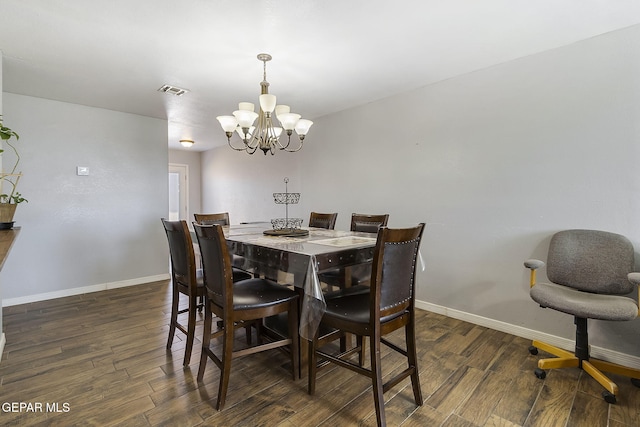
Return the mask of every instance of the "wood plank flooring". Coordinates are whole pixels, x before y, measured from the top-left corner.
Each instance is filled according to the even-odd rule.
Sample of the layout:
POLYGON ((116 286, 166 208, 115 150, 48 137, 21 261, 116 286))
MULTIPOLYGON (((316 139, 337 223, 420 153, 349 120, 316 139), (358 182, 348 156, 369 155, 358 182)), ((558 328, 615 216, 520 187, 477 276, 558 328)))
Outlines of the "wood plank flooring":
MULTIPOLYGON (((329 367, 319 372, 316 396, 307 395, 306 379, 292 381, 287 370, 287 356, 275 350, 242 358, 234 362, 226 407, 221 413, 214 409, 219 371, 211 361, 207 367, 203 384, 196 381, 201 341, 196 341, 190 366, 182 368, 184 338, 178 331, 171 351, 165 351, 170 305, 169 285, 166 281, 4 308, 4 325, 7 342, 0 366, 0 425, 102 426, 109 425, 138 426, 375 426, 375 416, 370 380, 338 367, 329 367), (19 403, 32 405, 19 411, 19 403)), ((625 378, 614 377, 620 388, 619 404, 609 405, 600 397, 601 387, 577 369, 550 371, 543 382, 532 374, 539 356, 529 356, 527 340, 426 311, 420 311, 418 317, 420 374, 424 405, 416 408, 408 379, 385 394, 388 426, 485 426, 489 427, 538 426, 604 426, 619 427, 640 425, 640 391, 625 378)), ((388 351, 383 354, 383 374, 388 375, 403 368, 401 359, 388 351)), ((243 331, 238 331, 238 342, 242 343, 243 331)))

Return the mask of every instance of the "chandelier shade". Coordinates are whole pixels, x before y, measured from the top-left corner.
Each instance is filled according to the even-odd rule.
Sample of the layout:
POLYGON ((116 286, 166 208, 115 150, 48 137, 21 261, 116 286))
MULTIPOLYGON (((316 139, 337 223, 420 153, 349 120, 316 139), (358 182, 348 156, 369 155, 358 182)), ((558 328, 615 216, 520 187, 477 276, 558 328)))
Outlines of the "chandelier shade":
POLYGON ((231 116, 220 116, 216 117, 227 137, 229 146, 235 150, 254 154, 259 148, 265 155, 269 153, 273 155, 276 150, 295 152, 301 150, 305 138, 313 122, 306 119, 302 119, 300 114, 292 113, 288 105, 277 105, 277 96, 268 93, 269 84, 266 79, 266 62, 273 58, 268 54, 262 53, 256 57, 263 62, 263 80, 260 84, 261 88, 261 93, 259 97, 259 112, 255 113, 255 104, 248 102, 240 102, 237 110, 233 112, 231 116), (242 144, 238 146, 233 144, 231 140, 235 131, 240 137, 242 144), (294 131, 298 137, 298 143, 291 147, 291 137, 294 131), (287 136, 286 143, 281 142, 280 138, 283 128, 287 136), (280 126, 275 125, 274 114, 280 126))

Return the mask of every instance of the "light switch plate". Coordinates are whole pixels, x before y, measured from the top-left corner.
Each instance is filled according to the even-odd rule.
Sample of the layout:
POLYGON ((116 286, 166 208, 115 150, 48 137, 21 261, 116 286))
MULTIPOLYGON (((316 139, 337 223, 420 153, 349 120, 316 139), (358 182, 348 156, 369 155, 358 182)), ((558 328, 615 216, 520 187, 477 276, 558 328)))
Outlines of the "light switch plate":
POLYGON ((77 166, 77 175, 80 176, 88 176, 89 174, 89 167, 77 166))

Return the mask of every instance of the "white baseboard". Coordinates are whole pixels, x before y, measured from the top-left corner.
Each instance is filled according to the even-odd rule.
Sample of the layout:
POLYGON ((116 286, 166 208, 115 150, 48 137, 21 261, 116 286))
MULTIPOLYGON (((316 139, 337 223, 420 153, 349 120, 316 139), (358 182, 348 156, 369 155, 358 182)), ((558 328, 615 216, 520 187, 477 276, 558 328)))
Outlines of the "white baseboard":
MULTIPOLYGON (((574 341, 564 338, 500 321, 469 313, 445 307, 422 301, 416 301, 416 307, 424 310, 429 311, 485 327, 528 339, 541 341, 549 344, 572 352, 575 346, 574 341)), ((633 368, 640 369, 640 357, 622 353, 595 346, 590 346, 590 355, 597 359, 603 360, 633 368)))
POLYGON ((0 335, 0 361, 1 361, 3 353, 4 347, 5 347, 6 339, 5 334, 2 332, 0 335))
POLYGON ((141 284, 170 279, 169 273, 126 280, 122 281, 106 283, 76 288, 66 289, 58 291, 32 295, 21 297, 5 299, 2 300, 2 306, 5 307, 65 297, 124 287, 133 286, 141 284))

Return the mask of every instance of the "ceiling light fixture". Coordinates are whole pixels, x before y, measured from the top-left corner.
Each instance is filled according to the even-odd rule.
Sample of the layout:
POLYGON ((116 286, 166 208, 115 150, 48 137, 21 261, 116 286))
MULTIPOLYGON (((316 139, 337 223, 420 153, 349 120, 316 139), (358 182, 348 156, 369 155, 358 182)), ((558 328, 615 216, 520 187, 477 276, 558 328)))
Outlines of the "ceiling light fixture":
POLYGON ((257 57, 263 64, 263 80, 260 84, 261 88, 261 94, 259 98, 260 108, 259 113, 254 112, 254 104, 247 102, 239 102, 239 109, 233 112, 233 116, 218 116, 217 118, 226 134, 229 145, 232 149, 239 151, 245 151, 249 154, 254 154, 258 148, 266 155, 269 151, 273 156, 276 149, 292 152, 298 151, 302 148, 305 137, 313 122, 306 119, 302 119, 300 115, 290 112, 290 107, 286 105, 276 105, 276 96, 268 93, 269 84, 266 79, 266 63, 272 59, 271 55, 262 52, 257 57), (242 147, 235 147, 231 142, 234 131, 238 133, 243 143, 242 147), (290 148, 291 136, 294 130, 299 138, 299 144, 294 148, 290 148), (279 139, 284 128, 288 141, 283 145, 279 139), (273 117, 274 113, 282 127, 274 126, 273 117), (253 125, 258 118, 257 126, 253 125))
POLYGON ((192 147, 194 145, 194 141, 192 140, 187 139, 183 139, 179 141, 182 146, 188 148, 192 147))

